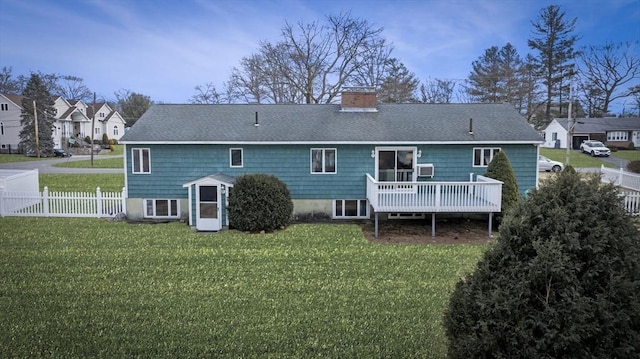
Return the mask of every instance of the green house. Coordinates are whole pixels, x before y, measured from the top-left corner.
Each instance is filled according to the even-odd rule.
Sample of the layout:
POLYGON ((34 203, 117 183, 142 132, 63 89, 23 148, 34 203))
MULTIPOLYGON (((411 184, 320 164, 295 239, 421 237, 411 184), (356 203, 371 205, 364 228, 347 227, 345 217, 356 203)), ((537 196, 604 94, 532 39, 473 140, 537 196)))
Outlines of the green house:
POLYGON ((227 198, 237 176, 250 173, 264 173, 276 176, 287 185, 292 197, 295 215, 321 215, 337 219, 365 219, 382 215, 389 218, 403 218, 428 214, 435 220, 435 213, 500 213, 501 183, 483 176, 490 161, 497 152, 504 151, 510 160, 522 192, 536 186, 538 149, 543 139, 513 107, 507 104, 376 104, 376 93, 364 88, 354 88, 342 93, 342 103, 313 105, 253 104, 202 105, 198 104, 154 104, 120 140, 125 146, 125 164, 127 200, 127 216, 132 219, 184 219, 197 230, 217 231, 229 225, 225 209, 227 198))

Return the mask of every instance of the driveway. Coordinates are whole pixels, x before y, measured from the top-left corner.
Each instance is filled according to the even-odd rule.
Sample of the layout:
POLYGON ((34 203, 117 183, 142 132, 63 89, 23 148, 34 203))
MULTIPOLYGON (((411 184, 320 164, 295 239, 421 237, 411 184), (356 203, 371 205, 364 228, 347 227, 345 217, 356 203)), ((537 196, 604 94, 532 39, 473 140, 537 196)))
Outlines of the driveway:
MULTIPOLYGON (((90 160, 91 156, 89 155, 78 155, 67 158, 57 158, 45 159, 37 161, 14 162, 10 163, 0 163, 0 169, 22 169, 29 170, 38 169, 39 173, 74 173, 78 174, 97 173, 124 173, 124 169, 110 168, 75 168, 53 167, 54 164, 71 161, 90 160)), ((100 155, 98 156, 94 156, 94 160, 121 157, 123 155, 100 155)))

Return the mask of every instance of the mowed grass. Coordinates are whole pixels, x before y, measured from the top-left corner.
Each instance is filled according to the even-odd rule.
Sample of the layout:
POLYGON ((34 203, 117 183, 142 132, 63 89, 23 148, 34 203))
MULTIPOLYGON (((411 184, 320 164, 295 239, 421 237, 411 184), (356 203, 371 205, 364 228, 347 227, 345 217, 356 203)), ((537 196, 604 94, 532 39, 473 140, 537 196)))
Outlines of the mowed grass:
POLYGON ((442 326, 442 316, 455 283, 469 272, 486 249, 487 245, 435 245, 377 244, 366 241, 358 225, 322 224, 300 224, 272 234, 246 234, 235 231, 205 234, 193 232, 184 224, 132 224, 94 219, 0 218, 0 263, 0 357, 159 357, 304 358, 308 357, 397 358, 407 357, 446 358, 446 340, 442 326))
MULTIPOLYGON (((617 167, 613 164, 602 160, 596 157, 592 157, 588 154, 584 154, 578 151, 571 151, 570 156, 570 165, 575 168, 599 168, 603 165, 609 168, 614 168, 617 167)), ((560 149, 544 148, 540 147, 540 154, 553 160, 565 163, 566 159, 566 149, 560 149)))
POLYGON ((124 174, 55 174, 39 173, 39 180, 40 192, 46 186, 50 192, 54 191, 59 192, 95 192, 98 186, 102 192, 121 192, 124 186, 124 174))
POLYGON ((124 161, 122 157, 100 159, 97 155, 93 162, 93 167, 90 159, 88 160, 68 161, 55 164, 54 167, 77 168, 123 168, 124 161))

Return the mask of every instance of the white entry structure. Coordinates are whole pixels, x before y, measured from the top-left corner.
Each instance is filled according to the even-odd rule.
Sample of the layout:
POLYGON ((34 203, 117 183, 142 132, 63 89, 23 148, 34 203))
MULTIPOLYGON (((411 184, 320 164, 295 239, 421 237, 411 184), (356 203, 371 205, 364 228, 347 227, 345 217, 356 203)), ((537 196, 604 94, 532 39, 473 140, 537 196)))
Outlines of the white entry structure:
POLYGON ((196 228, 199 231, 219 231, 224 227, 228 227, 228 217, 226 209, 228 201, 229 192, 235 181, 236 178, 219 173, 208 176, 183 184, 183 188, 188 188, 189 218, 189 225, 196 228))

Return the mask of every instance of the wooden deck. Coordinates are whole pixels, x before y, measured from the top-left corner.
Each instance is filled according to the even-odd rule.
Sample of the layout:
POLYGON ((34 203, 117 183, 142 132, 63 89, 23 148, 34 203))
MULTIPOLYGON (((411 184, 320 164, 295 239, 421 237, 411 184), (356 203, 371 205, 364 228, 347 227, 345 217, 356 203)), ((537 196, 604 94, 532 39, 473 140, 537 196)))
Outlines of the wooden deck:
POLYGON ((502 182, 483 176, 477 176, 477 180, 472 182, 378 182, 371 175, 367 174, 367 198, 375 213, 375 232, 376 238, 378 233, 378 213, 432 213, 432 235, 435 236, 435 213, 490 213, 489 231, 491 234, 491 214, 501 211, 502 182))

